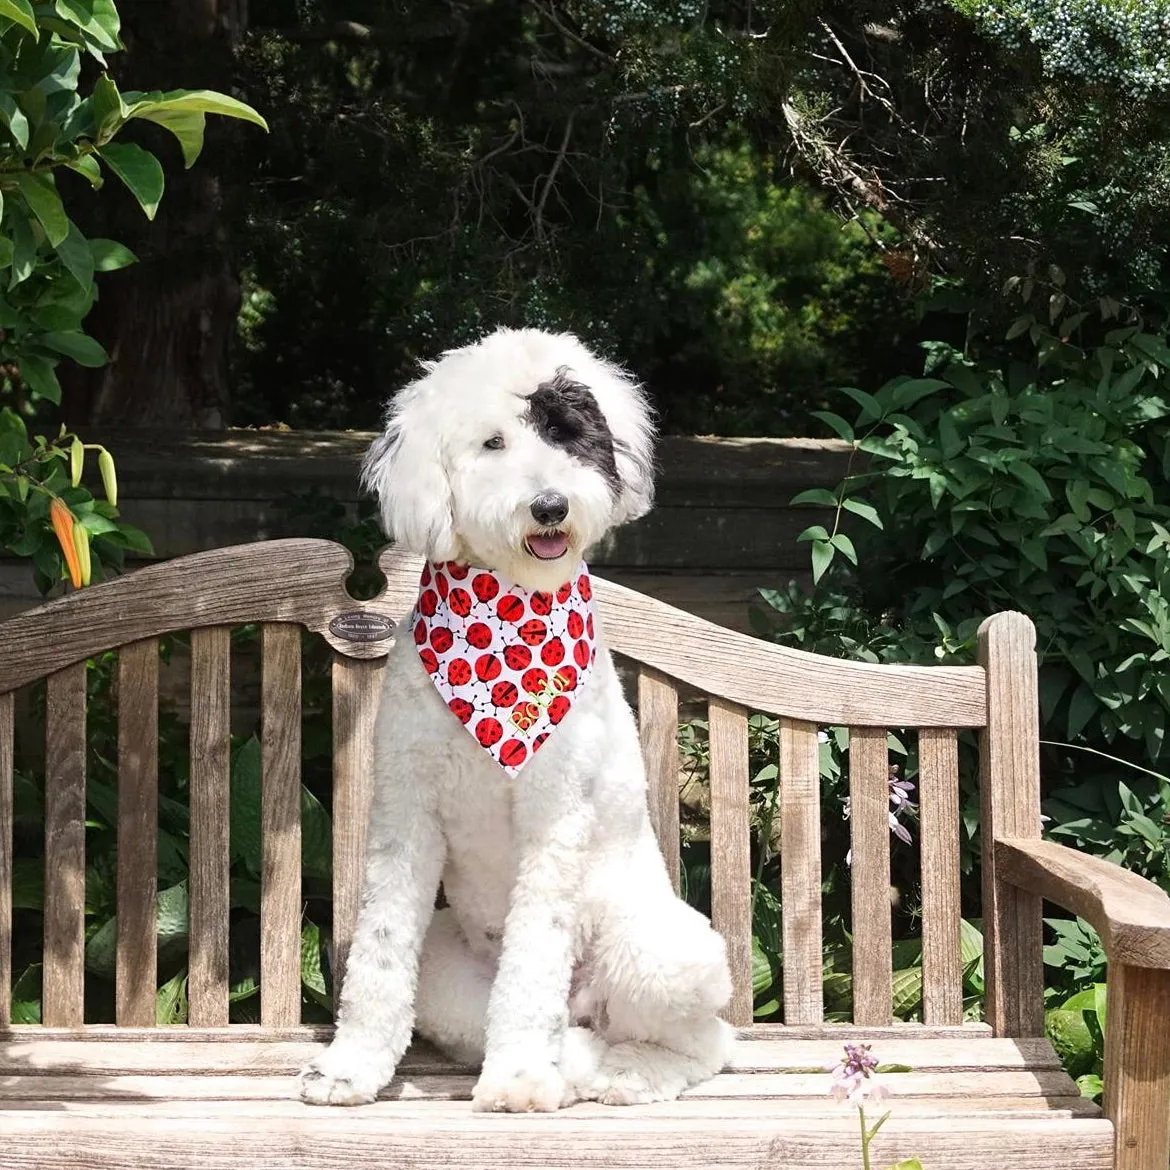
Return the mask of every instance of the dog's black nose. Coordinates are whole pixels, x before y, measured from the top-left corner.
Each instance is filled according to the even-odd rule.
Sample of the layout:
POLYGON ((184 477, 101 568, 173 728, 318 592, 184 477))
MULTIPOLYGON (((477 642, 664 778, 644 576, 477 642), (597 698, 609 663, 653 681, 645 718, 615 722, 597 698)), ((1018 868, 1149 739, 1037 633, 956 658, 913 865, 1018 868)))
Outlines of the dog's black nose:
POLYGON ((569 512, 569 502, 563 494, 555 491, 543 491, 534 498, 530 506, 531 513, 537 522, 544 526, 553 527, 563 522, 569 512))

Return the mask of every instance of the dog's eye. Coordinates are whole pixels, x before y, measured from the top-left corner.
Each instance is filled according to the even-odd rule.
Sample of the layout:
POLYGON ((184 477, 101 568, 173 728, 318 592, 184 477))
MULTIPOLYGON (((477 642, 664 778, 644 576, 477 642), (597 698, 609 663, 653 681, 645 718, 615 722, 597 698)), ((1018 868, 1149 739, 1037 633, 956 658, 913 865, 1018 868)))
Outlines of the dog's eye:
POLYGON ((556 424, 549 424, 546 430, 546 434, 547 438, 554 441, 560 439, 563 434, 562 428, 556 424))
POLYGON ((492 436, 484 442, 483 447, 488 450, 502 450, 505 446, 503 435, 497 434, 492 436))

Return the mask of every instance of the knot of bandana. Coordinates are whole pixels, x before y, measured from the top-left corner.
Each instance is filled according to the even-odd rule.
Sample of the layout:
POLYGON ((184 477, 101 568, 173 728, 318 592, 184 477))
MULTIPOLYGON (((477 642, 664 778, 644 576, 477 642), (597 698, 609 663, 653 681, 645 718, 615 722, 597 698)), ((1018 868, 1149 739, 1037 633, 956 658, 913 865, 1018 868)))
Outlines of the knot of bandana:
POLYGON ((419 595, 411 621, 414 641, 422 664, 451 712, 482 747, 510 776, 515 776, 565 718, 593 672, 596 655, 595 623, 590 575, 584 561, 555 593, 530 590, 511 582, 498 573, 453 562, 427 563, 422 570, 419 595))

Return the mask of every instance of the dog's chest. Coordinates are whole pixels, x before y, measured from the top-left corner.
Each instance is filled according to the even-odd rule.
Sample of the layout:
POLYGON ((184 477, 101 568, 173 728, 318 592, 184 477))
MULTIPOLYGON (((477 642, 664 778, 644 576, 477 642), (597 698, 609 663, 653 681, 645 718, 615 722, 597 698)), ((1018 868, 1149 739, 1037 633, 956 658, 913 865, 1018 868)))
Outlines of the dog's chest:
POLYGON ((516 871, 512 817, 512 782, 503 771, 485 758, 486 767, 475 767, 475 777, 450 775, 438 785, 438 809, 448 852, 443 877, 444 892, 470 939, 476 932, 489 936, 503 928, 516 871))

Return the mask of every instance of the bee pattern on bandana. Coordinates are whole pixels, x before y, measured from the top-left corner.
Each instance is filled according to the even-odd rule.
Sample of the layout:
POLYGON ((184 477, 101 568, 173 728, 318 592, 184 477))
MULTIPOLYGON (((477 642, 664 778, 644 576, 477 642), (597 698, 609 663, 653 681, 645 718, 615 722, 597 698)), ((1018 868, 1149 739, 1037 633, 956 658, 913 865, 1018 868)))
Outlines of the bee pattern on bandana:
POLYGON ((419 598, 410 625, 420 660, 449 709, 483 750, 513 777, 534 756, 570 712, 596 661, 591 580, 583 562, 555 593, 527 590, 488 570, 447 562, 429 563, 423 567, 419 598))

